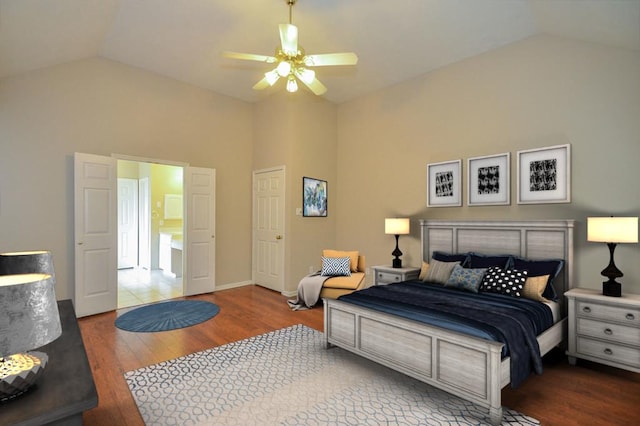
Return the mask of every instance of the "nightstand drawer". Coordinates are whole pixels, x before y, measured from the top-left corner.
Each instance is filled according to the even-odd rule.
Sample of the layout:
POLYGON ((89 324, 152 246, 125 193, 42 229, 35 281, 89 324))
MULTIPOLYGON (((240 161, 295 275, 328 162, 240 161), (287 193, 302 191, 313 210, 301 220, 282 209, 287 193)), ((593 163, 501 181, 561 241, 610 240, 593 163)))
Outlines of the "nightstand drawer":
POLYGON ((376 282, 380 284, 386 284, 390 283, 399 282, 402 280, 402 276, 398 274, 387 273, 383 272, 377 272, 376 275, 376 282))
POLYGON ((589 318, 597 318, 631 324, 640 325, 640 310, 628 307, 620 306, 612 306, 585 301, 577 301, 577 314, 582 317, 589 318))
POLYGON ((583 337, 577 337, 577 350, 578 354, 594 357, 612 362, 620 363, 632 366, 636 368, 640 368, 640 350, 620 345, 613 344, 608 342, 603 342, 583 337))
POLYGON ((604 323, 600 321, 593 320, 582 318, 578 318, 577 323, 577 330, 579 335, 594 337, 620 343, 624 343, 637 346, 640 345, 640 328, 631 327, 615 324, 604 323))

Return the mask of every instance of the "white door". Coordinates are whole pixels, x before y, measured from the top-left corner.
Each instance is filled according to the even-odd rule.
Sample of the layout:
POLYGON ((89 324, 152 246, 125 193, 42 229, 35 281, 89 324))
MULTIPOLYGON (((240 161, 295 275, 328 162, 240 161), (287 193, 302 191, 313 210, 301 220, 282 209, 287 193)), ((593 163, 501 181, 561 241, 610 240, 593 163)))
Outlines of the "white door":
POLYGON ((118 208, 117 213, 118 225, 118 269, 132 268, 138 265, 138 183, 137 179, 123 178, 117 178, 118 186, 117 192, 118 208))
POLYGON ((184 295, 191 295, 212 292, 215 288, 215 170, 204 168, 186 167, 184 177, 186 198, 185 228, 183 247, 185 251, 183 258, 187 259, 183 269, 184 289, 184 295))
POLYGON ((139 179, 138 184, 139 191, 138 192, 139 208, 138 217, 139 231, 138 240, 139 244, 138 248, 139 266, 147 270, 151 270, 151 228, 150 219, 151 215, 150 206, 150 195, 149 178, 143 178, 139 179))
POLYGON ((285 244, 284 223, 285 175, 284 168, 279 169, 254 172, 253 221, 253 259, 254 283, 280 292, 284 291, 284 260, 285 244))
POLYGON ((74 303, 77 316, 91 315, 116 309, 117 303, 117 221, 116 214, 117 190, 116 186, 117 176, 116 160, 113 158, 74 152, 74 179, 75 245, 75 286, 74 303))

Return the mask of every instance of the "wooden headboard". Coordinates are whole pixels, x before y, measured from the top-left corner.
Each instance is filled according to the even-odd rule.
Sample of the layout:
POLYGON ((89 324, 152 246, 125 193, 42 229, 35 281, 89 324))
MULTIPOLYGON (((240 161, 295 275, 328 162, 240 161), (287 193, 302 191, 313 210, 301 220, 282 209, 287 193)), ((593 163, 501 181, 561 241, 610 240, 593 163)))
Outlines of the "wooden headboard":
POLYGON ((428 263, 434 250, 452 253, 476 252, 486 254, 509 254, 531 259, 563 259, 565 263, 563 271, 554 282, 554 287, 560 298, 560 302, 564 307, 564 292, 573 287, 573 238, 574 220, 493 221, 421 220, 422 259, 428 263))

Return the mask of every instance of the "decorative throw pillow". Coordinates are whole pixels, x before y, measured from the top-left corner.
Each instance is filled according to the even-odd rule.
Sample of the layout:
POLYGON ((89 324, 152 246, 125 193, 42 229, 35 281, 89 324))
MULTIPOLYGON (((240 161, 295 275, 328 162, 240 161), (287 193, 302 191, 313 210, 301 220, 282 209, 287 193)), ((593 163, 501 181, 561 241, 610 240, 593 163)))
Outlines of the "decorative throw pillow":
POLYGON ((434 251, 431 258, 443 262, 460 262, 461 266, 465 264, 468 254, 466 253, 461 253, 453 254, 440 251, 434 251))
POLYGON ((325 249, 323 252, 322 256, 327 257, 336 258, 345 257, 349 257, 350 261, 350 268, 351 272, 358 272, 358 263, 359 251, 344 251, 325 249))
POLYGON ((548 302, 549 300, 542 296, 546 287, 549 277, 547 274, 543 276, 531 277, 527 277, 523 290, 523 297, 542 302, 548 302))
POLYGON ((425 281, 425 279, 429 265, 428 263, 423 261, 419 275, 419 280, 425 281))
POLYGON ((466 264, 463 265, 464 267, 469 268, 482 268, 499 267, 505 269, 509 268, 511 259, 511 256, 507 255, 487 255, 476 253, 469 253, 466 264))
POLYGON ((460 262, 443 262, 433 259, 432 259, 428 269, 425 277, 423 281, 445 284, 448 280, 454 267, 457 265, 460 265, 460 262))
POLYGON ((474 293, 478 293, 478 290, 482 282, 486 269, 480 268, 478 269, 464 268, 459 264, 454 266, 451 274, 447 282, 445 283, 445 287, 469 291, 474 293))
POLYGON ((564 265, 564 261, 560 259, 534 260, 518 257, 513 257, 513 268, 520 270, 526 270, 529 277, 547 275, 549 276, 546 288, 543 293, 543 296, 547 299, 557 301, 558 297, 552 283, 562 270, 564 265))
POLYGON ((510 269, 503 270, 503 269, 496 267, 492 267, 487 270, 482 282, 480 290, 484 292, 498 293, 515 297, 522 297, 522 292, 527 276, 527 272, 510 269))
POLYGON ((322 257, 322 263, 321 276, 351 276, 350 263, 350 257, 322 257))

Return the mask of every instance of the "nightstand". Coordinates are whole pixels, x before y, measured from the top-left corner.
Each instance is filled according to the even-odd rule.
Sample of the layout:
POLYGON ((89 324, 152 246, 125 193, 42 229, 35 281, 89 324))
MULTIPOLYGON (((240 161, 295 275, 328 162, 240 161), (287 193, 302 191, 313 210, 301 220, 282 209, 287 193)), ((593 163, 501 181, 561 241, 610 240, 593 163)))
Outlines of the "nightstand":
POLYGON ((565 293, 568 303, 569 340, 567 353, 570 364, 575 365, 576 357, 640 373, 640 295, 625 294, 621 297, 604 296, 597 290, 575 288, 565 293))
POLYGON ((420 268, 411 267, 395 268, 388 266, 373 266, 374 274, 374 285, 381 285, 404 281, 417 279, 420 272, 420 268))

